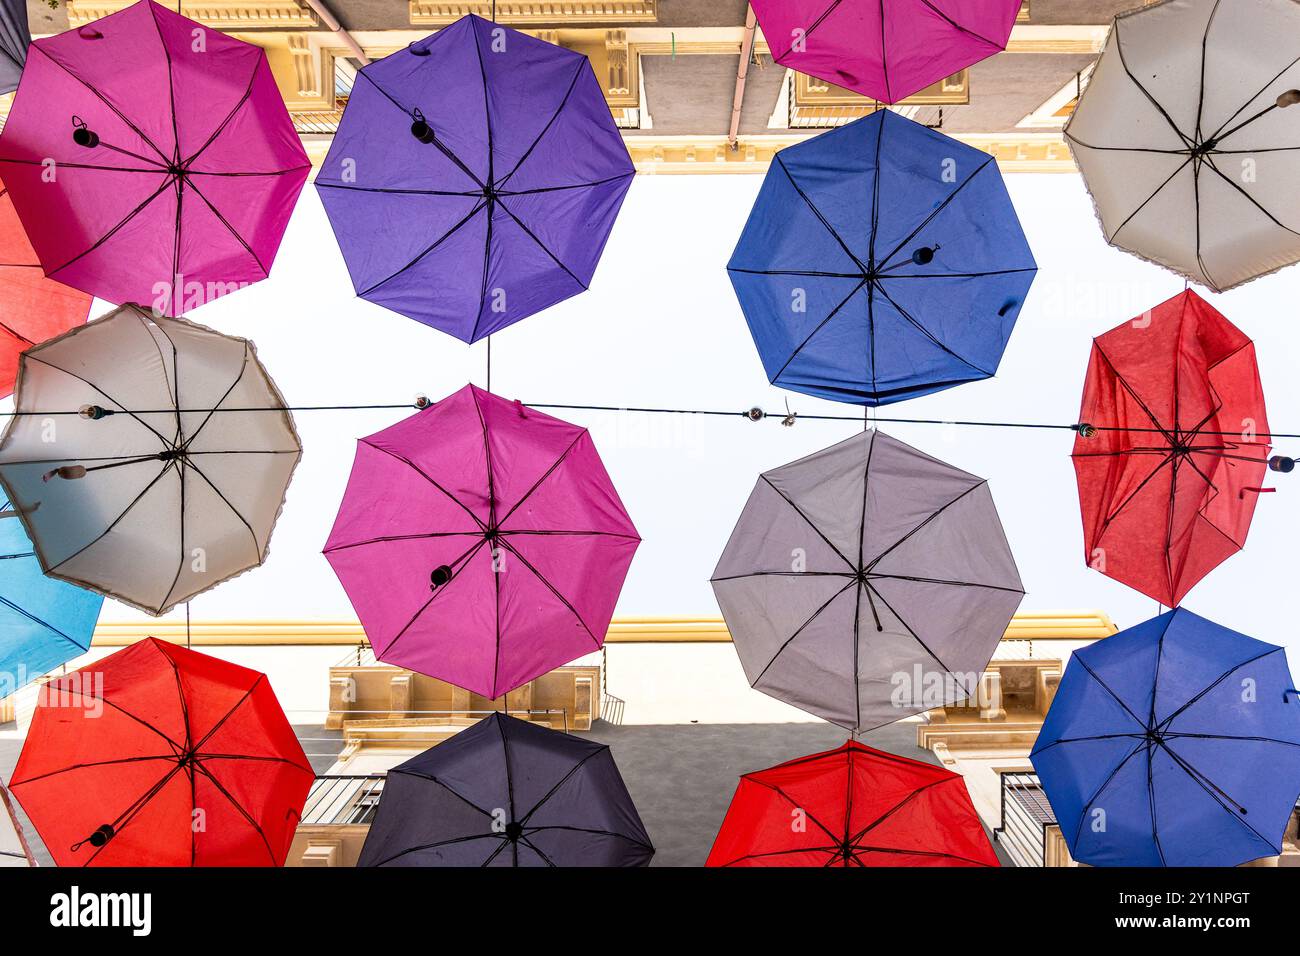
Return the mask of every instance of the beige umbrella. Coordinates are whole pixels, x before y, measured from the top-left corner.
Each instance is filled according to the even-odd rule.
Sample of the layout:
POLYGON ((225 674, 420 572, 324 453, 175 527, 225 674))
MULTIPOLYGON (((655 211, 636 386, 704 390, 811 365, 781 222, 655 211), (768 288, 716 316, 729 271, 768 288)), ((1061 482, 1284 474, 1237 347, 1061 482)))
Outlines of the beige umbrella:
POLYGON ((1300 5, 1293 0, 1166 0, 1117 17, 1087 88, 1064 132, 1092 195, 1107 241, 1218 292, 1300 261, 1300 109, 1292 108, 1300 99, 1300 5))
POLYGON ((282 396, 255 355, 253 343, 179 319, 156 317, 135 305, 128 305, 22 354, 15 411, 0 448, 0 480, 23 521, 45 572, 157 615, 262 562, 291 476, 301 454, 301 445, 282 396))

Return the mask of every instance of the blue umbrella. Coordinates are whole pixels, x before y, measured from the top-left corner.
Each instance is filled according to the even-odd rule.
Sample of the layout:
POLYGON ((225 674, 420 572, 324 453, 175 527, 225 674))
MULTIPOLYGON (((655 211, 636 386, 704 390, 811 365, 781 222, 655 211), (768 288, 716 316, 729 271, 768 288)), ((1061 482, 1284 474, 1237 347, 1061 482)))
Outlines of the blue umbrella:
POLYGON ((26 0, 0 0, 0 94, 13 92, 17 88, 25 62, 27 49, 31 41, 26 0))
POLYGON ((993 376, 1037 268, 993 157, 889 111, 884 110, 781 151, 773 161, 727 269, 771 383, 824 398, 874 407, 993 376))
POLYGON ((1282 836, 1300 791, 1300 704, 1295 701, 1284 649, 1234 632, 1179 607, 1073 654, 1031 756, 1074 860, 1096 866, 1231 866, 1280 853, 1282 836))
POLYGON ((89 647, 103 600, 102 596, 44 575, 20 520, 5 497, 0 496, 0 697, 4 697, 62 664, 84 653, 89 647))

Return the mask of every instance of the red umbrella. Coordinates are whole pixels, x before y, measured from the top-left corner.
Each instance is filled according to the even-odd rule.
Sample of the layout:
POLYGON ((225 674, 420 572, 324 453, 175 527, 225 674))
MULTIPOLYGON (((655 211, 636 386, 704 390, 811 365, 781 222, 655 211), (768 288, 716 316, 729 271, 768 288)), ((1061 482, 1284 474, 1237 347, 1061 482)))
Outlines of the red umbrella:
POLYGON ((962 777, 944 768, 865 747, 851 739, 838 749, 795 759, 742 777, 705 865, 710 866, 824 866, 828 867, 945 866, 1000 866, 970 799, 962 777))
POLYGON ((314 774, 264 675, 218 659, 150 638, 50 683, 43 692, 10 785, 58 865, 134 866, 282 866, 314 774))
POLYGON ((6 188, 0 185, 0 399, 13 393, 16 378, 19 355, 29 347, 56 336, 86 321, 92 296, 45 277, 37 257, 18 218, 6 188))
POLYGON ((1244 545, 1269 456, 1269 429, 1252 341, 1190 289, 1094 340, 1073 454, 1083 518, 1086 559, 1091 566, 1168 606, 1176 606, 1199 580, 1244 545))

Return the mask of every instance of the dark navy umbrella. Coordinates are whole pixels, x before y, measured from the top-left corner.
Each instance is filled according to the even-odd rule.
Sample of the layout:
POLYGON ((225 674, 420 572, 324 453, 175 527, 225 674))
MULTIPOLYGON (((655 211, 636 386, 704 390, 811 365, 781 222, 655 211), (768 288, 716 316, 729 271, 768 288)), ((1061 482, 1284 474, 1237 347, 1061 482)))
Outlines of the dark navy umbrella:
POLYGON ((781 151, 773 161, 729 265, 729 274, 771 383, 821 398, 879 406, 993 376, 1037 268, 993 157, 885 109, 850 124, 781 151))
POLYGON ((582 55, 471 15, 361 70, 316 183, 359 296, 471 343, 586 289, 635 171, 588 60, 582 55))
POLYGON ((1179 608, 1073 653, 1031 756, 1074 860, 1094 865, 1128 866, 1230 866, 1281 853, 1281 840, 1300 791, 1300 703, 1296 703, 1284 649, 1240 634, 1179 608))
POLYGON ((497 713, 387 772, 379 807, 358 861, 360 866, 643 866, 655 853, 607 746, 497 713))
POLYGON ((0 698, 88 651, 103 600, 102 596, 45 575, 19 518, 7 498, 0 494, 0 698))
POLYGON ((0 95, 16 90, 26 59, 27 48, 31 41, 26 0, 0 0, 0 95))

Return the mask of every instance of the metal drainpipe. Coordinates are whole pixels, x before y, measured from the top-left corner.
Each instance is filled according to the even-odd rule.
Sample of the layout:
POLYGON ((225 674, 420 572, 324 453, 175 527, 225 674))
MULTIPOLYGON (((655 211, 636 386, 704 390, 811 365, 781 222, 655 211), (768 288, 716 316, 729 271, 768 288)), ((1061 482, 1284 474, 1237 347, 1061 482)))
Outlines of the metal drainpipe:
POLYGON ((756 16, 752 6, 747 6, 745 29, 735 90, 728 137, 728 144, 733 150, 737 148, 738 134, 745 84, 754 44, 756 28, 756 16))
POLYGON ((366 55, 359 44, 351 34, 343 28, 322 0, 305 0, 311 9, 316 13, 328 29, 335 33, 349 49, 354 57, 364 66, 369 65, 371 61, 366 55))

